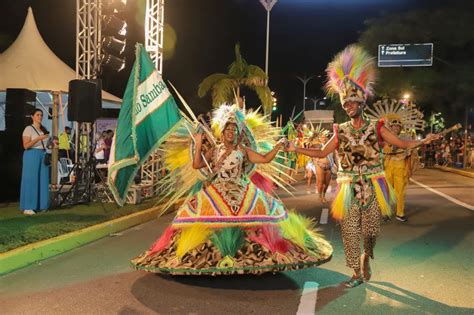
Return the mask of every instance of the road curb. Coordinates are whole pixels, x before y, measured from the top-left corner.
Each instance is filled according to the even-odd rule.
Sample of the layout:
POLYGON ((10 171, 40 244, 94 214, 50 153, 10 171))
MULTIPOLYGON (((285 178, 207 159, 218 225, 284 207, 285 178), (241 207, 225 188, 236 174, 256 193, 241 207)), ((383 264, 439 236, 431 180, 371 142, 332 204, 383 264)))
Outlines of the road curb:
POLYGON ((474 173, 453 168, 449 167, 439 166, 433 166, 437 169, 447 172, 449 172, 469 177, 474 178, 474 173))
POLYGON ((0 275, 4 275, 13 271, 30 265, 48 258, 53 257, 81 246, 95 241, 113 233, 127 229, 133 226, 138 225, 156 218, 160 212, 160 207, 154 207, 143 211, 115 219, 49 239, 26 245, 0 254, 0 275))

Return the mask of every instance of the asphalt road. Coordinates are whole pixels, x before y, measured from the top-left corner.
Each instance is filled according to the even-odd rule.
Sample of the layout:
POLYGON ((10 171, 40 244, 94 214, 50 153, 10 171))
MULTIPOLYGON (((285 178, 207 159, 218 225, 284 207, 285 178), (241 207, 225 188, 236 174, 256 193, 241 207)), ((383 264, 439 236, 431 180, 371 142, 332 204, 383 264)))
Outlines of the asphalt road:
MULTIPOLYGON (((384 222, 372 264, 373 274, 371 281, 353 289, 346 289, 341 283, 347 279, 351 271, 345 266, 339 227, 329 220, 328 224, 320 224, 321 231, 334 246, 334 258, 319 268, 258 276, 208 277, 167 277, 131 270, 128 260, 149 247, 172 219, 170 215, 114 235, 30 267, 0 277, 0 314, 7 314, 274 314, 292 314, 316 311, 321 314, 474 314, 474 231, 474 179, 436 170, 421 170, 413 179, 455 199, 449 200, 413 183, 408 187, 406 205, 409 222, 403 223, 396 221, 384 222)), ((295 196, 281 195, 288 207, 320 220, 323 206, 317 201, 317 195, 307 192, 303 182, 296 186, 295 196)))

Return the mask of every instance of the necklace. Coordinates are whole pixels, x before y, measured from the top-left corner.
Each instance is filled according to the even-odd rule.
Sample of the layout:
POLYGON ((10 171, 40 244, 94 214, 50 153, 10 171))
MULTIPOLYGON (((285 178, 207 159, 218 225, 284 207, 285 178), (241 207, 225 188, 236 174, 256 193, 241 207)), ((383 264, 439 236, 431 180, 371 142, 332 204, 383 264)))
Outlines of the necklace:
POLYGON ((364 117, 362 117, 364 123, 359 129, 355 129, 352 123, 352 121, 349 122, 349 126, 351 133, 359 133, 363 132, 365 128, 369 125, 370 121, 364 117))

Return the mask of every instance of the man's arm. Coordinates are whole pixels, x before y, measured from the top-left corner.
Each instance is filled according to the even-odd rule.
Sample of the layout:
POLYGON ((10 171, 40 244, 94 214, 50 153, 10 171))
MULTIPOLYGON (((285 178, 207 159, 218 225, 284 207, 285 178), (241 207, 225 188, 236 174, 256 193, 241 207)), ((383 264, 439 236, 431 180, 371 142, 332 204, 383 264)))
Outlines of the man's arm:
POLYGON ((409 149, 413 148, 422 144, 426 144, 439 138, 441 136, 433 134, 428 134, 424 139, 420 140, 403 140, 401 139, 390 131, 389 129, 384 126, 380 129, 380 134, 383 140, 388 143, 397 147, 405 149, 409 149))
POLYGON ((380 134, 383 140, 389 144, 405 149, 411 148, 421 144, 421 141, 417 140, 403 140, 393 133, 386 127, 382 126, 380 130, 380 134))
POLYGON ((337 146, 336 135, 333 135, 331 139, 326 143, 322 150, 321 149, 307 148, 303 148, 295 147, 294 143, 292 142, 289 147, 287 151, 292 152, 294 152, 306 155, 313 158, 323 158, 327 156, 329 154, 337 149, 337 146))

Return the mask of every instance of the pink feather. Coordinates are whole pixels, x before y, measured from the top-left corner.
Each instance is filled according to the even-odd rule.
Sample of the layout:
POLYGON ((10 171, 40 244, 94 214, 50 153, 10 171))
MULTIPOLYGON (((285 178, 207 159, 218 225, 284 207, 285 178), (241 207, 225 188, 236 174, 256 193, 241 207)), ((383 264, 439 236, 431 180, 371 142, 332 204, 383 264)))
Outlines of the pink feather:
POLYGON ((273 253, 278 252, 283 254, 287 252, 291 246, 291 244, 281 236, 279 229, 275 226, 269 225, 263 225, 261 228, 256 230, 255 234, 250 234, 249 236, 250 240, 254 241, 260 244, 268 249, 273 253))
POLYGON ((161 251, 168 247, 171 242, 172 237, 174 234, 176 230, 171 226, 169 226, 163 233, 161 237, 153 244, 148 254, 148 256, 161 251))
POLYGON ((273 182, 259 173, 258 172, 254 172, 250 178, 251 181, 260 189, 267 193, 272 193, 274 189, 274 185, 273 182))

